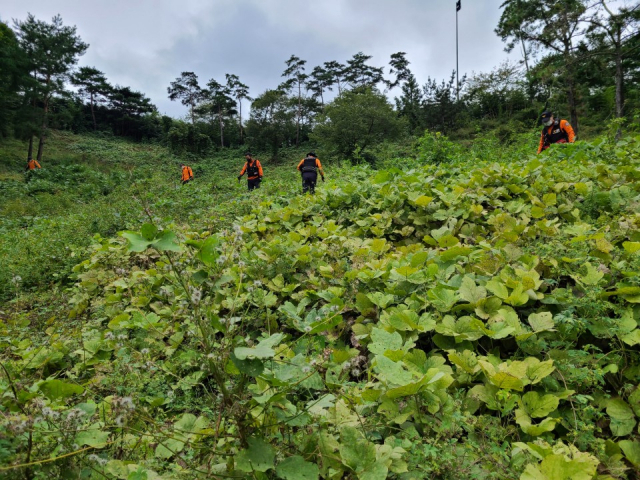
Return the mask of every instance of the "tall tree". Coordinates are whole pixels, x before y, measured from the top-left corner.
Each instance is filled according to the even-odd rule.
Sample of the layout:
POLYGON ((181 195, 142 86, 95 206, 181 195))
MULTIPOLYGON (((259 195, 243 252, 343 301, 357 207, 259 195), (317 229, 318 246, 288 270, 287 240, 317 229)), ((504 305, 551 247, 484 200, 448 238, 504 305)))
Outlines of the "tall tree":
POLYGON ((306 82, 307 89, 312 92, 312 97, 315 98, 320 97, 322 107, 324 107, 324 91, 327 90, 331 91, 334 82, 332 73, 321 66, 315 66, 306 82))
POLYGON ((239 114, 240 141, 242 144, 243 138, 242 107, 242 100, 245 99, 251 101, 251 97, 249 95, 249 87, 241 82, 240 81, 238 76, 230 74, 226 74, 227 83, 227 87, 230 92, 230 95, 236 99, 239 114))
POLYGON ((335 61, 324 62, 324 69, 330 79, 331 85, 336 85, 338 88, 338 92, 339 96, 342 92, 345 72, 345 65, 335 61))
POLYGON ((613 60, 615 84, 615 109, 616 117, 620 118, 624 116, 625 92, 625 71, 624 64, 626 59, 631 55, 633 51, 638 49, 638 43, 631 40, 640 38, 638 31, 640 26, 640 4, 630 7, 623 7, 614 13, 604 0, 598 0, 595 6, 598 10, 588 18, 590 25, 588 32, 595 54, 605 55, 613 60))
POLYGON ((8 136, 11 132, 11 128, 15 122, 14 118, 20 102, 20 98, 18 92, 26 87, 29 82, 29 78, 27 67, 25 54, 21 49, 14 32, 4 23, 0 22, 0 138, 8 136))
POLYGON ((33 15, 29 14, 25 22, 16 21, 15 26, 20 45, 25 52, 29 61, 29 70, 38 83, 38 87, 34 91, 35 99, 42 105, 42 118, 37 158, 39 162, 42 158, 46 139, 50 102, 53 95, 64 91, 64 84, 72 68, 86 51, 88 47, 76 33, 76 27, 64 26, 62 19, 59 15, 55 16, 50 24, 36 19, 33 15))
POLYGON ((395 77, 394 80, 386 82, 389 89, 393 88, 409 80, 412 75, 409 66, 410 62, 406 58, 406 52, 398 52, 391 55, 389 65, 391 66, 389 73, 395 77))
POLYGON ((350 84, 353 89, 362 88, 375 88, 379 83, 384 81, 383 72, 383 68, 370 66, 366 62, 373 57, 358 51, 351 59, 347 61, 347 66, 345 72, 345 80, 350 84))
POLYGON ((275 157, 281 146, 290 142, 296 132, 294 120, 297 112, 291 107, 290 99, 282 89, 273 89, 266 91, 254 99, 251 106, 251 116, 247 126, 247 134, 251 145, 257 148, 269 148, 275 157))
POLYGON ((575 53, 575 39, 581 33, 580 29, 585 17, 586 8, 583 0, 506 0, 501 6, 503 10, 496 32, 504 41, 516 39, 532 42, 562 56, 564 61, 563 65, 567 96, 572 124, 575 131, 578 131, 576 62, 575 53))
POLYGON ((221 84, 212 78, 207 84, 207 88, 203 92, 204 101, 198 109, 201 113, 208 116, 212 119, 216 119, 218 123, 220 131, 220 135, 221 147, 224 147, 224 119, 237 113, 235 109, 236 102, 231 95, 231 91, 229 87, 221 84))
POLYGON ((198 83, 198 76, 193 72, 182 72, 181 76, 176 78, 167 89, 168 97, 171 101, 180 100, 183 105, 190 107, 190 112, 192 124, 195 124, 195 116, 194 111, 196 106, 202 99, 203 93, 201 88, 198 83))
POLYGON ((101 102, 106 100, 105 96, 111 88, 103 72, 93 67, 82 67, 70 77, 73 84, 79 87, 79 93, 83 96, 89 99, 91 113, 94 127, 94 131, 97 130, 97 124, 94 107, 97 102, 101 102))
POLYGON ((306 80, 307 76, 304 72, 305 68, 306 60, 302 60, 293 54, 286 62, 287 67, 282 76, 288 79, 283 85, 286 90, 297 87, 298 93, 297 97, 298 99, 298 105, 296 121, 296 146, 299 146, 300 128, 300 120, 302 112, 301 106, 302 100, 302 87, 306 80))
POLYGON ((415 77, 411 74, 402 86, 402 95, 395 99, 396 105, 396 109, 400 114, 408 120, 410 132, 413 134, 421 130, 423 125, 422 116, 423 93, 415 77))
POLYGON ((139 119, 146 114, 156 111, 156 107, 151 103, 150 99, 140 92, 134 91, 129 87, 121 87, 117 85, 109 92, 109 105, 112 111, 117 114, 116 121, 120 123, 120 134, 124 136, 128 135, 130 124, 139 119))

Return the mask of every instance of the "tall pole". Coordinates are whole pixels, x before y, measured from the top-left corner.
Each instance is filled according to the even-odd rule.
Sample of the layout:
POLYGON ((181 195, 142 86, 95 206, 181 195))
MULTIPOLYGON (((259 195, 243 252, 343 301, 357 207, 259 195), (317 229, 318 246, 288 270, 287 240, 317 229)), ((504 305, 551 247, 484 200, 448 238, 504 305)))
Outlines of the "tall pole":
POLYGON ((459 3, 457 1, 456 6, 456 70, 457 90, 456 88, 457 96, 457 100, 459 103, 459 72, 458 39, 458 13, 460 9, 459 7, 459 3))

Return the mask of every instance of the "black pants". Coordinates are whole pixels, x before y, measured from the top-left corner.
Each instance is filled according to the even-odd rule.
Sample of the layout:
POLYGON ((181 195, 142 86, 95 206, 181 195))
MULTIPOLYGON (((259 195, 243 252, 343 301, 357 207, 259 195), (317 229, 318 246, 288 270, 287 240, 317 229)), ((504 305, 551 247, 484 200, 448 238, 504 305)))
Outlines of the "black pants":
POLYGON ((317 172, 302 172, 302 182, 303 194, 308 192, 315 193, 315 189, 317 181, 317 172))
POLYGON ((256 189, 260 187, 260 178, 255 178, 257 179, 249 179, 248 182, 248 190, 250 191, 254 189, 256 189))

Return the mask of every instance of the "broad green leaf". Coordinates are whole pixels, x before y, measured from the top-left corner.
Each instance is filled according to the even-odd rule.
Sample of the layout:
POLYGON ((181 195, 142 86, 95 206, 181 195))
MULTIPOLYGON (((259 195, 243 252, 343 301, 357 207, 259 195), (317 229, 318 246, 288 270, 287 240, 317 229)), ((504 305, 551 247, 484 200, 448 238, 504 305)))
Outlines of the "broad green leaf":
POLYGON ((375 307, 375 304, 369 300, 366 294, 360 293, 360 292, 356 294, 356 300, 355 305, 359 312, 364 315, 369 311, 375 307))
POLYGON ((474 375, 481 370, 481 366, 479 365, 477 357, 475 353, 469 350, 465 350, 462 352, 453 352, 448 355, 448 359, 457 366, 470 375, 474 375))
POLYGON ((623 242, 623 247, 625 251, 631 254, 632 254, 636 253, 640 251, 640 242, 632 242, 626 241, 628 242, 623 242))
POLYGON ((369 465, 375 463, 376 459, 376 453, 374 445, 364 439, 360 433, 354 427, 345 427, 341 429, 340 440, 340 455, 344 464, 354 471, 362 470, 369 465))
POLYGON ((636 467, 640 467, 640 442, 627 440, 623 440, 618 443, 628 461, 636 467))
POLYGON ((624 436, 630 434, 633 430, 636 424, 635 417, 631 408, 622 398, 612 398, 606 401, 606 409, 607 413, 611 419, 610 428, 614 436, 624 436))
POLYGON ((236 468, 241 471, 249 473, 254 471, 265 472, 274 467, 275 461, 275 452, 273 448, 263 440, 258 438, 249 438, 248 443, 249 447, 239 452, 235 458, 236 464, 236 468))
POLYGON ((487 290, 483 287, 477 286, 475 282, 471 277, 465 276, 462 281, 459 291, 460 298, 474 305, 487 296, 487 290))
POLYGON ((149 223, 146 223, 142 225, 141 230, 141 236, 145 239, 143 240, 152 241, 155 239, 158 232, 158 228, 154 225, 149 223))
POLYGON ((583 457, 574 457, 573 459, 561 454, 552 454, 545 457, 538 466, 529 464, 521 476, 519 480, 592 480, 596 474, 599 461, 594 457, 587 454, 583 457))
POLYGON ((449 312, 458 300, 458 296, 456 292, 448 288, 441 286, 428 290, 428 296, 433 305, 441 312, 449 312))
POLYGON ((276 474, 281 478, 287 480, 315 480, 319 478, 319 469, 317 465, 306 461, 300 456, 295 455, 287 458, 276 466, 276 474))
POLYGON ((636 329, 629 333, 622 336, 621 339, 623 342, 631 346, 634 346, 640 344, 640 329, 636 329))
POLYGON ((499 388, 512 390, 522 391, 524 386, 521 379, 507 372, 499 372, 494 375, 490 377, 490 382, 499 388))
POLYGON ((375 360, 376 367, 375 368, 378 373, 378 377, 384 382, 391 385, 403 386, 413 382, 415 378, 412 373, 406 370, 401 362, 396 362, 382 355, 376 355, 375 360))
POLYGON ((271 358, 276 354, 272 347, 280 343, 280 341, 284 338, 284 334, 280 333, 277 333, 259 342, 257 346, 251 348, 243 347, 238 347, 234 349, 234 353, 238 360, 255 359, 264 359, 271 358))
POLYGON ((178 432, 182 434, 196 434, 207 427, 208 422, 205 417, 200 416, 196 418, 196 416, 189 413, 185 413, 174 425, 174 431, 178 432))
POLYGON ((76 394, 80 394, 84 392, 84 388, 79 385, 62 381, 57 379, 52 379, 44 382, 39 385, 40 391, 49 399, 53 401, 70 397, 76 394))
POLYGON ((534 332, 551 331, 555 330, 555 325, 553 321, 553 317, 552 313, 548 312, 544 312, 540 313, 534 313, 529 315, 528 320, 534 332))
POLYGON ((221 241, 216 235, 212 235, 206 239, 199 250, 198 255, 199 259, 206 265, 212 267, 216 265, 216 261, 219 257, 219 253, 217 249, 220 245, 221 241))
POLYGON ((153 242, 152 246, 159 251, 169 251, 178 252, 182 250, 176 241, 176 236, 173 232, 169 231, 162 231, 157 237, 157 239, 153 242))
POLYGON ((100 424, 94 424, 84 430, 79 431, 76 436, 75 443, 82 447, 82 446, 87 445, 92 447, 96 447, 103 446, 107 444, 110 432, 100 430, 100 424))
POLYGON ((553 365, 553 360, 549 360, 541 362, 533 357, 529 362, 529 363, 526 369, 526 377, 530 380, 531 384, 536 384, 552 373, 556 369, 553 365))
POLYGON ((494 277, 490 281, 486 283, 486 289, 493 293, 497 297, 503 300, 507 299, 509 295, 507 288, 498 278, 494 277))
POLYGON ((369 300, 379 307, 384 309, 393 302, 395 298, 394 295, 390 295, 379 292, 374 293, 370 293, 366 295, 368 296, 369 300))
POLYGON ((544 433, 554 431, 556 424, 560 422, 560 419, 556 419, 547 417, 541 423, 534 425, 531 419, 523 409, 516 409, 515 414, 516 422, 521 428, 524 433, 533 436, 538 436, 544 433))
POLYGON ((535 418, 540 418, 548 416, 552 412, 556 410, 559 404, 559 400, 556 395, 548 394, 544 395, 534 391, 530 391, 523 395, 522 400, 523 408, 530 417, 535 418))
POLYGON ((588 286, 595 285, 604 277, 604 273, 600 271, 595 267, 588 262, 585 263, 586 273, 585 275, 573 275, 572 277, 578 282, 588 286))
POLYGON ((120 233, 121 236, 128 240, 128 250, 134 252, 142 252, 146 250, 151 245, 152 241, 146 240, 143 236, 136 232, 130 231, 125 231, 120 233))
POLYGON ((423 207, 425 207, 430 204, 434 197, 430 197, 425 195, 420 196, 414 200, 413 200, 416 205, 423 207))
POLYGON ((390 333, 385 330, 374 327, 370 335, 372 341, 368 346, 369 351, 375 354, 383 355, 388 350, 398 350, 402 348, 403 343, 402 336, 396 332, 390 333))

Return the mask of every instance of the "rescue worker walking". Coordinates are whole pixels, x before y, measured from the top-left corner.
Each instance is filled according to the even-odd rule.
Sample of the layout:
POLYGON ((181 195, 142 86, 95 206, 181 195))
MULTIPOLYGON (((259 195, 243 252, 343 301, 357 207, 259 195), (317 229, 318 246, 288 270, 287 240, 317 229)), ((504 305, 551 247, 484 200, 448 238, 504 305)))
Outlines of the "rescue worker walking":
POLYGON ((253 158, 250 152, 246 152, 245 157, 246 161, 238 177, 238 182, 246 172, 248 180, 248 191, 259 188, 263 177, 263 170, 259 160, 253 158))
POLYGON ((296 169, 301 172, 303 193, 309 192, 314 194, 317 181, 317 175, 319 170, 323 183, 325 178, 321 163, 314 152, 309 152, 304 159, 301 160, 296 169))
POLYGON ((194 177, 192 169, 188 166, 184 164, 181 164, 182 172, 181 177, 181 181, 183 185, 187 183, 193 179, 194 177))
POLYGON ((29 158, 27 162, 26 171, 35 170, 36 168, 40 170, 41 166, 37 160, 32 158, 29 158))
POLYGON ((558 143, 575 143, 575 133, 568 121, 555 119, 553 113, 549 111, 544 111, 541 116, 541 121, 544 126, 542 131, 538 150, 538 154, 549 148, 551 144, 558 143))

